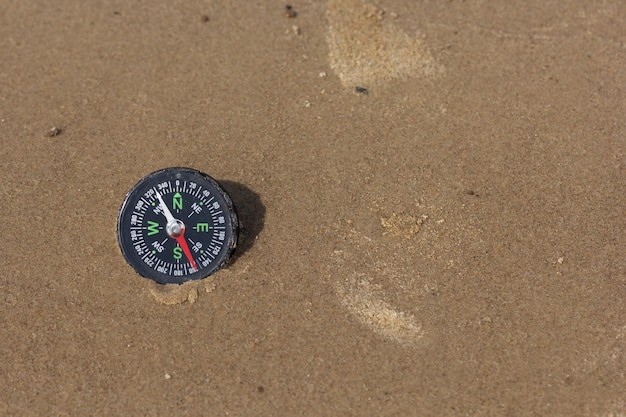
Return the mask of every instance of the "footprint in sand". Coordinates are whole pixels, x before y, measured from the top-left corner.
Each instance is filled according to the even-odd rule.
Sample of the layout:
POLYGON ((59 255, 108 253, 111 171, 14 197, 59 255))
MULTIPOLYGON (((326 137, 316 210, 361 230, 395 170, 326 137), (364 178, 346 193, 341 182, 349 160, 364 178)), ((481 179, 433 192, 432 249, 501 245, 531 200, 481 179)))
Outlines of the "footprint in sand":
POLYGON ((416 344, 423 336, 422 326, 412 314, 408 314, 398 310, 383 300, 384 293, 380 285, 373 283, 370 276, 360 273, 355 273, 344 281, 337 284, 336 289, 343 305, 362 323, 382 336, 408 347, 416 344))
POLYGON ((437 64, 420 38, 408 35, 390 21, 381 9, 366 1, 358 0, 327 0, 327 13, 328 27, 327 38, 330 66, 338 76, 344 86, 371 85, 396 78, 411 76, 431 76, 442 72, 443 68, 437 64))
MULTIPOLYGON (((389 244, 396 243, 401 252, 406 248, 404 244, 418 238, 428 217, 410 210, 406 212, 388 214, 386 210, 376 207, 369 210, 379 218, 379 225, 382 229, 380 237, 373 239, 356 229, 351 220, 337 227, 334 233, 338 238, 336 246, 330 257, 328 274, 339 301, 363 327, 406 348, 419 348, 430 344, 429 333, 438 331, 422 325, 420 314, 423 309, 422 303, 415 298, 422 300, 439 293, 437 282, 433 277, 420 276, 408 266, 389 254, 389 244), (404 311, 393 304, 394 294, 408 293, 417 302, 404 311)), ((607 373, 608 378, 618 381, 623 378, 626 361, 626 324, 608 338, 609 344, 586 347, 585 354, 572 364, 573 374, 580 376, 607 373)), ((593 415, 599 417, 626 417, 626 399, 620 398, 605 404, 607 411, 593 415)))
MULTIPOLYGON (((411 292, 421 297, 436 291, 436 285, 432 282, 425 282, 417 286, 412 273, 385 256, 384 252, 374 240, 357 231, 349 220, 346 227, 336 231, 345 245, 332 252, 331 273, 336 291, 342 305, 361 323, 383 337, 394 341, 406 347, 416 346, 425 334, 421 324, 412 312, 400 310, 384 299, 389 298, 381 283, 392 283, 399 288, 411 287, 411 292)), ((382 216, 377 208, 371 211, 379 216, 383 234, 394 240, 410 240, 418 233, 423 223, 429 217, 406 213, 394 213, 390 216, 382 216)))

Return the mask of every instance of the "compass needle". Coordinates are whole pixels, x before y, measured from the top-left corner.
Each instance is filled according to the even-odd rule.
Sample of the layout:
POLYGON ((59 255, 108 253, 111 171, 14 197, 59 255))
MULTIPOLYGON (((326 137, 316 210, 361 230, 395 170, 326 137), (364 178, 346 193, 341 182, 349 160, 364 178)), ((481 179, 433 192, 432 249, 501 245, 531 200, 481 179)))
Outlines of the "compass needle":
POLYGON ((219 183, 204 173, 190 168, 166 168, 148 175, 136 184, 127 195, 118 215, 118 239, 122 253, 129 264, 141 275, 162 284, 184 282, 190 280, 205 278, 226 264, 235 249, 238 235, 238 220, 231 200, 219 183), (165 228, 161 227, 164 217, 166 222, 165 228), (166 201, 172 203, 171 210, 166 201))
POLYGON ((156 195, 159 201, 161 209, 163 210, 163 213, 167 220, 168 224, 175 221, 175 220, 172 214, 165 203, 161 195, 158 191, 156 191, 156 195))
POLYGON ((183 252, 189 261, 193 269, 197 271, 198 269, 196 264, 194 260, 188 245, 182 233, 181 235, 176 238, 177 241, 180 246, 183 250, 183 252))

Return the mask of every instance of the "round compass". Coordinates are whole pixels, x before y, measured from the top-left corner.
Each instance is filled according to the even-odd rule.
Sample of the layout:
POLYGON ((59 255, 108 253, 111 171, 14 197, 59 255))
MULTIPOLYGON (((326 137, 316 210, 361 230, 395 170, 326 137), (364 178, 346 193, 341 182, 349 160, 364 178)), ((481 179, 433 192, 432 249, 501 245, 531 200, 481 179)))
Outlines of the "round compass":
POLYGON ((144 177, 128 193, 119 212, 117 232, 120 248, 128 263, 141 275, 162 284, 176 283, 205 278, 223 266, 233 254, 237 242, 238 220, 231 199, 217 182, 208 175, 194 169, 177 167, 159 170, 144 177))

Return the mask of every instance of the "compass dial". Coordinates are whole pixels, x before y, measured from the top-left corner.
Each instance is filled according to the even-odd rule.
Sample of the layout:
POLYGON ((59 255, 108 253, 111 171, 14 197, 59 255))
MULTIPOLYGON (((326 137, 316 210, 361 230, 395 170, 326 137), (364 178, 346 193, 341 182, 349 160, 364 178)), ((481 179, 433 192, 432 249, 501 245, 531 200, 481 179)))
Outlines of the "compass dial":
POLYGON ((205 174, 191 168, 166 168, 148 175, 136 184, 127 195, 118 215, 118 239, 121 250, 127 261, 139 274, 161 284, 178 283, 207 277, 225 264, 231 256, 237 244, 238 221, 232 201, 216 180, 205 174))

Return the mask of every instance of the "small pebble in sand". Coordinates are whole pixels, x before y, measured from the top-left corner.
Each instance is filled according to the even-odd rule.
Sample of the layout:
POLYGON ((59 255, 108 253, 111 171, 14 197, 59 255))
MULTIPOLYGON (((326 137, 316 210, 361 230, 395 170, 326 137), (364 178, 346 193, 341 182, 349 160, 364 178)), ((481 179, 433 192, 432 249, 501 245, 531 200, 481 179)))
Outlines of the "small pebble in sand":
POLYGON ((198 290, 191 282, 181 285, 172 284, 162 285, 154 285, 150 290, 155 299, 159 302, 166 305, 176 305, 188 302, 193 305, 198 299, 198 290))
POLYGON ((188 294, 187 300, 190 304, 194 304, 197 300, 198 297, 198 293, 197 289, 193 288, 195 289, 190 289, 189 293, 188 294))
POLYGON ((424 221, 428 219, 428 215, 421 215, 419 218, 417 215, 409 214, 402 214, 394 213, 389 217, 381 217, 380 219, 383 230, 383 235, 389 235, 395 237, 401 237, 408 240, 410 239, 420 231, 424 221))
POLYGON ((285 7, 285 13, 288 18, 294 18, 297 16, 297 12, 295 11, 291 5, 287 4, 285 7))
POLYGON ((7 294, 5 298, 5 303, 10 306, 15 306, 17 303, 17 299, 14 295, 10 294, 7 294))
POLYGON ((205 23, 209 21, 210 19, 208 15, 204 14, 201 17, 201 22, 205 23))
POLYGON ((46 136, 50 137, 54 137, 59 135, 62 133, 62 129, 57 127, 53 127, 46 132, 46 136))

